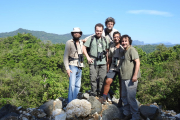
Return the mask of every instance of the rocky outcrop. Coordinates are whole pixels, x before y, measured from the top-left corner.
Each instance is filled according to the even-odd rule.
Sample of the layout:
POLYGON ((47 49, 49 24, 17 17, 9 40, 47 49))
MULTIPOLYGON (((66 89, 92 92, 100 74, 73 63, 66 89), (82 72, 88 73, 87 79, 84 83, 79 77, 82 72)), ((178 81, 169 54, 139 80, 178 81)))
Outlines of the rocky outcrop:
MULTIPOLYGON (((45 103, 39 107, 37 108, 29 108, 25 109, 21 107, 11 106, 13 105, 8 104, 4 106, 0 109, 0 120, 119 120, 123 118, 123 107, 117 107, 117 104, 119 99, 113 98, 109 101, 102 104, 98 101, 98 97, 89 96, 89 94, 87 93, 81 93, 77 98, 69 103, 68 104, 67 99, 61 98, 59 98, 55 100, 51 100, 45 103)), ((138 104, 140 113, 142 119, 153 120, 162 120, 166 119, 175 120, 179 120, 180 118, 180 114, 175 114, 177 113, 172 110, 167 110, 165 111, 160 109, 160 108, 156 103, 145 105, 140 104, 137 100, 138 104)))

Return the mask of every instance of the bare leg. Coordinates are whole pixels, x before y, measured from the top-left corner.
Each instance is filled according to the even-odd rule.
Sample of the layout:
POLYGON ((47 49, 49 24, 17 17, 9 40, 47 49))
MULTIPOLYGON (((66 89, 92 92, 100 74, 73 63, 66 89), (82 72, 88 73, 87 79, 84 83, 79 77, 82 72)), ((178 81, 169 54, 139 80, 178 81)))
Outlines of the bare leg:
POLYGON ((112 78, 107 78, 105 83, 104 90, 103 94, 107 95, 110 89, 110 86, 113 80, 112 78))

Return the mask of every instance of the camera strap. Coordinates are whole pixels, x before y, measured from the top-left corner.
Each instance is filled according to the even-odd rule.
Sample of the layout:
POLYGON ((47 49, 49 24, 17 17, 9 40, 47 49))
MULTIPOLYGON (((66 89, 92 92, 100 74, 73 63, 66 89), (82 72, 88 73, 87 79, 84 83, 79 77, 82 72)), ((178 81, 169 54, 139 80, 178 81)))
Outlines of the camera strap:
MULTIPOLYGON (((78 49, 77 48, 76 41, 75 42, 73 39, 74 45, 76 49, 77 55, 78 53, 78 49)), ((79 43, 81 50, 81 55, 83 52, 82 51, 82 47, 80 43, 80 40, 79 43)))

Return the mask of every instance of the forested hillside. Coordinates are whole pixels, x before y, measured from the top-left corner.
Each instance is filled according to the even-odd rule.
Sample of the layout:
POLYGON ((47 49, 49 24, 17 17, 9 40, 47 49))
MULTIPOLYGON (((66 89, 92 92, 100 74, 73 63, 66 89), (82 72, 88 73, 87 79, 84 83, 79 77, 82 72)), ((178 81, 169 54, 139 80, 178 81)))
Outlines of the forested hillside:
MULTIPOLYGON (((72 38, 71 33, 70 35, 71 30, 68 34, 60 35, 51 33, 47 33, 43 31, 36 31, 28 30, 20 28, 19 29, 11 32, 1 33, 0 34, 0 38, 12 36, 17 35, 19 33, 23 34, 24 33, 30 33, 34 36, 35 36, 43 41, 45 40, 46 41, 48 40, 55 44, 56 43, 66 43, 66 41, 72 38)), ((81 39, 83 39, 88 36, 90 35, 82 35, 81 39)))
MULTIPOLYGON (((49 41, 45 43, 38 39, 34 36, 30 34, 20 34, 20 33, 12 37, 0 38, 0 103, 0 107, 8 103, 18 106, 29 107, 36 107, 40 105, 50 99, 55 99, 58 97, 62 97, 67 98, 69 81, 67 76, 65 70, 63 63, 63 57, 65 45, 63 44, 53 44, 49 41)), ((156 102, 161 105, 166 109, 173 109, 179 112, 180 104, 180 88, 180 45, 168 48, 163 45, 159 45, 154 52, 147 54, 140 48, 136 47, 141 59, 141 70, 142 76, 139 80, 139 83, 137 95, 138 100, 142 103, 149 103, 156 102)), ((85 63, 86 67, 83 68, 82 83, 81 91, 84 92, 90 89, 89 70, 86 58, 85 63)), ((118 96, 118 82, 116 78, 112 87, 112 88, 116 93, 117 98, 118 96)))

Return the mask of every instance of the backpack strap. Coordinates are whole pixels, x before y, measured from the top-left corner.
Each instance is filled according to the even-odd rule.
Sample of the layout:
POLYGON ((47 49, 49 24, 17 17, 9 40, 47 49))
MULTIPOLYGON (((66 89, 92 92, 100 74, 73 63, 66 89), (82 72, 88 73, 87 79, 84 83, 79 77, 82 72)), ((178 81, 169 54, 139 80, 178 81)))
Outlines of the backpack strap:
POLYGON ((105 40, 106 46, 106 50, 107 48, 107 41, 105 37, 103 35, 103 39, 105 40))
POLYGON ((90 53, 92 42, 93 41, 95 36, 93 35, 91 38, 90 44, 89 49, 90 47, 89 53, 90 53))

